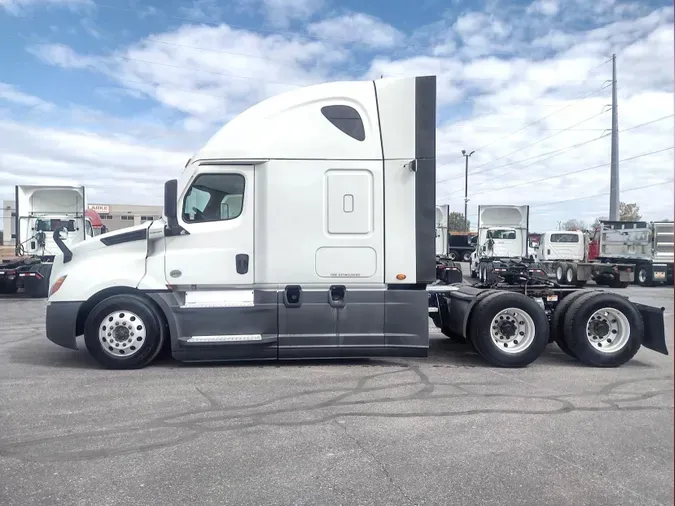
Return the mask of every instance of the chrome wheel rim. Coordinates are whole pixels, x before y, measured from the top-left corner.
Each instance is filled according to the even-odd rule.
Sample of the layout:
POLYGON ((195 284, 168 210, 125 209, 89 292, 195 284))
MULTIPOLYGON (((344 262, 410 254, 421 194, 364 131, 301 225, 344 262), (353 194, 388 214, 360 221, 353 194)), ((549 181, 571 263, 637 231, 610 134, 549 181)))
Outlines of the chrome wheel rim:
POLYGON ((629 340, 630 334, 630 324, 624 313, 617 309, 613 308, 603 308, 593 313, 586 323, 586 335, 593 348, 603 353, 614 353, 625 347, 629 340))
POLYGON ((136 314, 132 312, 124 310, 120 310, 108 314, 102 321, 99 327, 99 341, 103 350, 109 355, 118 358, 124 358, 132 356, 138 352, 146 341, 146 326, 142 319, 136 314))
POLYGON ((556 277, 558 280, 562 280, 563 278, 563 274, 562 267, 560 266, 558 266, 556 270, 556 277))
POLYGON ((456 261, 457 257, 455 253, 454 252, 450 252, 449 255, 450 260, 454 261, 455 259, 456 261))
POLYGON ((533 343, 535 336, 535 325, 531 316, 524 310, 517 308, 508 308, 499 312, 492 320, 490 326, 491 339, 493 344, 501 351, 505 353, 512 354, 519 353, 525 350, 533 343))
POLYGON ((645 269, 641 269, 638 274, 639 281, 642 283, 646 282, 647 276, 646 270, 645 269))

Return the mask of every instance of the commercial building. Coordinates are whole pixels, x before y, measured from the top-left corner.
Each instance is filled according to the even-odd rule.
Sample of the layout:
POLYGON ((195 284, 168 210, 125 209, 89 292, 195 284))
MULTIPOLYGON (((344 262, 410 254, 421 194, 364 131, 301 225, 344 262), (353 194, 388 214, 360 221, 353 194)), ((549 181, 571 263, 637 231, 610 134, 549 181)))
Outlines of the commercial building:
MULTIPOLYGON (((89 204, 88 207, 98 213, 103 223, 109 231, 117 230, 141 224, 146 221, 150 221, 160 218, 163 212, 162 206, 136 205, 100 204, 89 204)), ((3 245, 9 246, 14 245, 15 237, 15 201, 5 200, 2 207, 3 235, 3 245)))

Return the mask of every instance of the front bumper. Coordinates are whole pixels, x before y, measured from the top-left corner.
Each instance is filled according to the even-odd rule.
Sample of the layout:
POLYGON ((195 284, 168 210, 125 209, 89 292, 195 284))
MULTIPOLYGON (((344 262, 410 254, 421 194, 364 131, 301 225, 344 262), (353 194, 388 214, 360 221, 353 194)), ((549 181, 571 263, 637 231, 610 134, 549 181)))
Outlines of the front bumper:
POLYGON ((72 302, 52 302, 48 303, 46 311, 46 334, 48 339, 59 346, 77 350, 76 339, 76 327, 78 314, 82 303, 78 301, 72 302))

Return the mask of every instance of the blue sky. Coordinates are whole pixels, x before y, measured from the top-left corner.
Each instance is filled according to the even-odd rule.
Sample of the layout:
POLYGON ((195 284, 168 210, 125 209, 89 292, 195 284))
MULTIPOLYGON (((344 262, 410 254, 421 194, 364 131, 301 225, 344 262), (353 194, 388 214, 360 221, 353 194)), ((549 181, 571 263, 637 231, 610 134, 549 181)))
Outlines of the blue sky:
POLYGON ((673 112, 673 4, 662 1, 577 0, 493 1, 421 0, 417 2, 302 0, 164 0, 0 0, 0 197, 10 198, 14 184, 86 184, 92 202, 161 203, 162 181, 179 173, 187 159, 229 118, 261 99, 293 87, 330 80, 435 73, 438 77, 438 203, 450 203, 452 210, 463 210, 463 149, 476 150, 471 160, 470 215, 479 203, 531 204, 534 228, 552 228, 561 220, 576 218, 588 221, 607 212, 608 190, 609 137, 599 138, 610 125, 609 88, 603 88, 611 77, 610 55, 617 52, 620 128, 620 146, 621 170, 622 200, 639 202, 645 219, 662 219, 673 214, 673 112))

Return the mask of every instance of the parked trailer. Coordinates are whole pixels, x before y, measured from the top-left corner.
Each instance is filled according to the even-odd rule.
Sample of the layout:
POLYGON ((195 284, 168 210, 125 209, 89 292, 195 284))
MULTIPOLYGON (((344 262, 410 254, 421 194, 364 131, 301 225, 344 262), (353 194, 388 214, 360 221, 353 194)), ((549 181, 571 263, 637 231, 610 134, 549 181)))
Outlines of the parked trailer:
MULTIPOLYGON (((114 369, 140 368, 150 363, 166 343, 175 359, 183 361, 223 361, 366 357, 425 357, 429 347, 429 316, 439 312, 442 325, 468 339, 486 360, 500 367, 527 366, 542 353, 553 330, 580 360, 597 365, 620 365, 643 344, 666 354, 663 316, 658 308, 644 308, 622 298, 589 291, 596 299, 580 307, 576 302, 548 318, 554 300, 539 301, 543 293, 513 289, 527 272, 511 275, 512 288, 464 287, 455 262, 438 262, 434 251, 436 76, 322 84, 290 91, 257 104, 225 125, 189 160, 180 178, 167 181, 164 190, 164 218, 69 246, 54 237, 62 253, 55 257, 46 316, 47 339, 74 350, 81 335, 89 352, 103 367, 114 369), (444 264, 448 285, 437 279, 438 263, 444 264), (555 315, 563 319, 560 331, 555 315)), ((503 278, 493 273, 486 279, 499 281, 503 278)))
POLYGON ((15 256, 4 260, 0 265, 0 293, 12 294, 22 289, 31 297, 47 297, 53 258, 60 251, 52 237, 53 232, 59 230, 65 244, 72 245, 95 235, 95 231, 105 229, 96 213, 86 209, 85 189, 81 186, 53 186, 19 185, 15 187, 15 256))
POLYGON ((554 277, 558 283, 579 287, 583 287, 589 280, 616 288, 626 287, 634 272, 634 265, 630 263, 613 262, 608 258, 599 257, 592 261, 588 261, 589 242, 587 235, 580 231, 548 231, 541 236, 536 260, 539 266, 549 275, 554 277))

